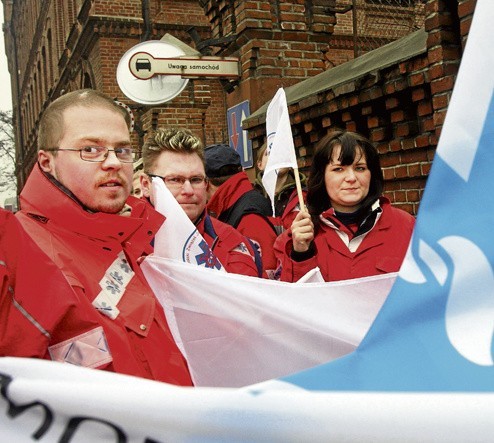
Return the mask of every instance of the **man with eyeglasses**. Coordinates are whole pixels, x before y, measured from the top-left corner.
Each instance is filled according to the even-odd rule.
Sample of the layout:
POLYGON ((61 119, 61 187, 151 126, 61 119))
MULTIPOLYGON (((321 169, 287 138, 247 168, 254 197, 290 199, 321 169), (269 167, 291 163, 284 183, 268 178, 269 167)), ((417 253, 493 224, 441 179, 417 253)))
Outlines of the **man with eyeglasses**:
POLYGON ((144 146, 142 155, 143 160, 144 172, 141 176, 141 188, 144 196, 154 205, 154 198, 152 184, 152 179, 157 178, 162 180, 190 219, 196 226, 198 231, 204 238, 213 252, 222 264, 227 272, 258 277, 263 268, 259 258, 257 266, 254 248, 249 240, 232 227, 215 219, 210 217, 206 210, 207 199, 208 181, 205 176, 205 170, 202 141, 186 129, 172 128, 162 128, 157 130, 144 146))
MULTIPOLYGON (((96 90, 80 90, 63 95, 48 106, 40 121, 38 137, 38 161, 30 175, 20 196, 21 208, 17 215, 25 229, 41 248, 61 270, 72 289, 63 308, 69 313, 75 311, 88 313, 90 322, 66 321, 66 340, 60 341, 50 335, 45 353, 29 355, 82 366, 118 372, 180 385, 192 385, 187 365, 172 337, 163 310, 146 281, 138 265, 139 258, 152 252, 150 242, 165 219, 145 202, 131 196, 134 154, 130 139, 129 129, 130 115, 110 98, 96 90), (130 216, 120 216, 125 205, 130 206, 130 216)), ((26 316, 36 325, 46 312, 26 312, 26 316)), ((46 329, 39 325, 39 342, 46 340, 46 329)), ((33 292, 33 297, 43 298, 47 294, 33 292)), ((45 311, 55 310, 54 306, 42 305, 45 311)))

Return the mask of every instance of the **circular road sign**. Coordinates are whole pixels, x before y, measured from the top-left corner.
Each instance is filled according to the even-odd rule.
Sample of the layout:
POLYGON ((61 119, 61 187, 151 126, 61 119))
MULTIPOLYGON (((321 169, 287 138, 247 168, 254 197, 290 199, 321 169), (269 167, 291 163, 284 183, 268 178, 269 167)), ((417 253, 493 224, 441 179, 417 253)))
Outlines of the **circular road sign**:
MULTIPOLYGON (((149 105, 155 105, 167 102, 171 100, 182 92, 188 82, 188 79, 184 79, 177 75, 156 75, 146 80, 136 78, 132 73, 129 67, 130 59, 136 54, 142 52, 147 52, 157 58, 171 58, 185 56, 183 50, 171 44, 160 41, 148 41, 137 44, 126 52, 120 60, 117 69, 117 82, 122 92, 130 99, 138 103, 149 105)), ((141 64, 137 59, 138 68, 144 70, 149 69, 144 59, 141 64)))

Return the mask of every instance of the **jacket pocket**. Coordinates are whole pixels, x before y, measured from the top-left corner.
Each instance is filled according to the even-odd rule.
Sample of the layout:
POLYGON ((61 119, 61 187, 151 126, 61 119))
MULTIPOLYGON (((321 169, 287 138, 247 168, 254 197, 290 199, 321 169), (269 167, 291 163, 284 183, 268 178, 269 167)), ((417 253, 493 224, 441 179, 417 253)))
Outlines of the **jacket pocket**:
POLYGON ((100 326, 89 331, 49 347, 48 349, 51 359, 54 361, 73 364, 73 365, 91 368, 99 368, 113 361, 103 328, 100 326))

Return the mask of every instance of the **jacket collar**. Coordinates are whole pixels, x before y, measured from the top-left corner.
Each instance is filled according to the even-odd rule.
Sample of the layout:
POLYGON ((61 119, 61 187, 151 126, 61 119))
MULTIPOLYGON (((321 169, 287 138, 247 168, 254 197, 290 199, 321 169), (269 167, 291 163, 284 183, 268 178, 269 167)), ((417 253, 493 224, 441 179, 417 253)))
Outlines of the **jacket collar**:
MULTIPOLYGON (((367 216, 360 222, 357 231, 353 234, 356 236, 364 234, 372 229, 380 218, 384 208, 385 207, 390 205, 389 200, 385 197, 381 197, 373 203, 367 216)), ((344 229, 343 224, 337 217, 334 208, 329 208, 321 214, 319 217, 323 225, 329 226, 334 229, 344 229)), ((382 221, 380 225, 380 229, 387 229, 389 226, 389 221, 386 216, 382 221)))
POLYGON ((245 171, 241 171, 228 179, 225 183, 218 187, 208 203, 207 207, 209 212, 214 216, 219 217, 223 212, 229 208, 245 193, 253 189, 253 187, 245 171))
POLYGON ((86 210, 76 197, 56 180, 43 173, 39 165, 35 165, 20 195, 21 211, 43 223, 53 223, 57 226, 62 228, 66 227, 75 233, 99 239, 106 239, 110 237, 118 241, 123 242, 131 236, 146 222, 150 237, 154 235, 163 222, 164 217, 143 201, 130 196, 126 202, 131 208, 131 216, 124 216, 99 212, 93 213, 86 210))

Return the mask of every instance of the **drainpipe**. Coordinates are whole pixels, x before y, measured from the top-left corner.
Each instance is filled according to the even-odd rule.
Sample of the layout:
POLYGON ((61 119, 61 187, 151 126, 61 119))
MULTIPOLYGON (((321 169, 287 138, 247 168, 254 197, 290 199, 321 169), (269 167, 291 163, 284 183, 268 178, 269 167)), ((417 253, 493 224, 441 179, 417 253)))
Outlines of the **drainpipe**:
POLYGON ((144 32, 142 36, 141 37, 141 42, 149 40, 149 39, 151 35, 152 27, 152 23, 150 17, 150 7, 149 0, 142 0, 142 15, 144 23, 144 32))
POLYGON ((352 14, 353 18, 352 22, 353 26, 353 34, 354 54, 354 58, 357 58, 359 55, 358 44, 358 40, 357 36, 358 30, 357 9, 356 0, 352 0, 352 14))

